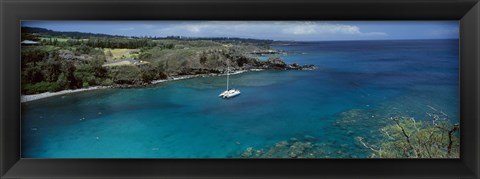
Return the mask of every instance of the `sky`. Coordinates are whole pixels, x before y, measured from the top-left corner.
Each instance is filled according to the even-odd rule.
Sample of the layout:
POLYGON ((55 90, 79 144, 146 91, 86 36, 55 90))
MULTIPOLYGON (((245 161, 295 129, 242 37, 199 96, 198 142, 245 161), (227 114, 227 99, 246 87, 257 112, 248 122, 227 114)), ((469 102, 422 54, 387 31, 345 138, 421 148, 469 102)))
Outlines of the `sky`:
POLYGON ((394 40, 417 39, 459 39, 459 21, 23 21, 21 26, 32 27, 39 27, 57 31, 65 31, 84 32, 141 37, 145 36, 160 37, 173 36, 196 37, 232 37, 262 39, 279 40, 310 41, 364 40, 394 40))

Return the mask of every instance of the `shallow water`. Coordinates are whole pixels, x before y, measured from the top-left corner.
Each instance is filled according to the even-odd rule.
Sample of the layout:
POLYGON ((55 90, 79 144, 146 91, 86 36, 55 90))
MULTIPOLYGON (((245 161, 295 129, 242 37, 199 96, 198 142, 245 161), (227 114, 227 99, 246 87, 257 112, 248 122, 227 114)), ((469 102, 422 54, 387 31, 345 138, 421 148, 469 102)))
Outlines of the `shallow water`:
MULTIPOLYGON (((354 109, 367 110, 371 113, 387 113, 385 106, 394 106, 395 113, 407 115, 422 119, 426 118, 427 105, 446 112, 452 121, 458 121, 458 40, 424 40, 420 41, 366 41, 344 42, 319 42, 274 47, 289 52, 300 52, 281 56, 287 63, 314 64, 320 69, 313 71, 276 71, 270 70, 231 75, 231 86, 241 90, 241 96, 226 100, 217 95, 225 89, 225 76, 188 79, 163 83, 155 87, 140 89, 109 89, 77 93, 47 98, 22 104, 22 156, 28 158, 214 158, 237 157, 248 147, 265 147, 293 137, 301 138, 307 135, 315 137, 316 142, 328 144, 327 150, 340 150, 352 157, 365 157, 369 154, 355 144, 354 137, 370 135, 365 131, 377 130, 379 126, 373 125, 365 125, 349 128, 354 131, 355 136, 347 135, 344 129, 334 125, 340 113, 354 109)), ((372 117, 372 123, 382 120, 372 117)))

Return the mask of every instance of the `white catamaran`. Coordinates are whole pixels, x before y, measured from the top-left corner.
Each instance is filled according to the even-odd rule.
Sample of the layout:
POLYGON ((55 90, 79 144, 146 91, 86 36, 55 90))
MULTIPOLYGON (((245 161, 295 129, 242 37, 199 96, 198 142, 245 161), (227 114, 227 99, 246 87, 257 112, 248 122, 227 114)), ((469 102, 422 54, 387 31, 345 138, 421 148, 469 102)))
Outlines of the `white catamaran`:
POLYGON ((227 62, 227 86, 226 90, 219 95, 219 97, 226 98, 231 98, 236 96, 240 94, 240 91, 236 89, 229 89, 229 69, 228 60, 227 62))

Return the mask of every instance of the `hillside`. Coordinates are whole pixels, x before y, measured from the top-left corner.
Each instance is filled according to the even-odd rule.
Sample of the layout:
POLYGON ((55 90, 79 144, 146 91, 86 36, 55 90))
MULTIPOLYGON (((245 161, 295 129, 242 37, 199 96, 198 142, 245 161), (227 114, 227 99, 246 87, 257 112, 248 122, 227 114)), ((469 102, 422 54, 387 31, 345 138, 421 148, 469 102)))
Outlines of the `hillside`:
POLYGON ((57 32, 49 30, 36 28, 24 28, 22 32, 22 39, 37 41, 41 44, 31 46, 23 45, 21 50, 22 64, 22 94, 33 94, 45 92, 51 92, 68 89, 76 89, 95 86, 141 87, 149 84, 155 80, 166 79, 185 75, 214 74, 226 73, 227 64, 231 71, 257 69, 310 69, 314 66, 301 66, 296 64, 288 65, 278 58, 272 58, 263 62, 256 57, 265 53, 281 53, 271 50, 262 40, 260 44, 252 43, 231 43, 224 41, 220 41, 192 39, 165 39, 143 38, 131 38, 127 37, 75 32, 57 32))

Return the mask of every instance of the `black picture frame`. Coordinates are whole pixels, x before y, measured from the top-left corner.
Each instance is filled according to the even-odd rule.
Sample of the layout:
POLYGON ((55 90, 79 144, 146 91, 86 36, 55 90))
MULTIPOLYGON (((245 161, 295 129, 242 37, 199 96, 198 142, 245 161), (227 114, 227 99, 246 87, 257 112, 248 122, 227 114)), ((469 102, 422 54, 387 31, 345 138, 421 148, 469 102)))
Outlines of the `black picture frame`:
POLYGON ((1 27, 0 93, 0 178, 221 178, 480 178, 480 122, 480 80, 480 4, 478 0, 319 0, 166 0, 115 0, 0 0, 1 27), (461 145, 461 159, 279 159, 20 159, 20 152, 20 32, 20 20, 460 20, 460 51, 461 145))

